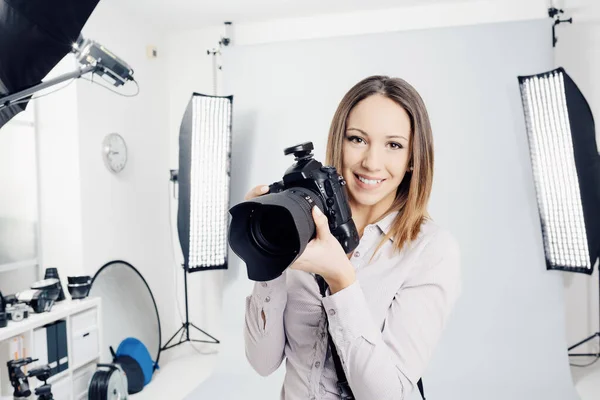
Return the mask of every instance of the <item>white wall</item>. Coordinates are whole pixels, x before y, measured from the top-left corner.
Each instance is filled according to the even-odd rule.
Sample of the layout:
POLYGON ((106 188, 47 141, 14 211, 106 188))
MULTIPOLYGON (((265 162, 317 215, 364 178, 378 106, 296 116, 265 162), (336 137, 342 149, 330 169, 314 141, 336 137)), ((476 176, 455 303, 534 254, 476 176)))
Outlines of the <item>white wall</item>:
POLYGON ((30 103, 25 111, 19 114, 3 127, 0 133, 0 165, 2 165, 0 175, 0 222, 3 226, 0 230, 0 272, 0 292, 4 295, 12 294, 29 288, 31 282, 35 281, 38 277, 37 257, 41 248, 39 234, 39 211, 38 146, 37 133, 35 125, 35 105, 30 103), (20 262, 20 266, 16 269, 5 264, 14 261, 20 262), (28 222, 14 225, 6 222, 12 221, 28 222))
POLYGON ((283 41, 386 32, 491 23, 537 19, 547 17, 547 0, 507 0, 501 1, 479 0, 477 1, 465 1, 443 2, 425 5, 378 10, 367 10, 299 18, 288 18, 270 21, 243 23, 233 25, 235 44, 243 45, 283 41))
MULTIPOLYGON (((501 2, 490 0, 463 2, 458 1, 447 3, 379 10, 374 10, 298 18, 290 18, 256 22, 237 23, 233 20, 231 40, 233 46, 241 46, 284 41, 420 29, 538 19, 547 18, 547 0, 508 0, 501 2)), ((169 85, 171 96, 170 124, 172 133, 177 134, 182 105, 182 94, 187 93, 186 88, 207 93, 213 93, 213 80, 212 57, 206 54, 206 50, 218 47, 218 43, 225 31, 223 25, 173 33, 168 36, 169 85)), ((221 82, 228 68, 224 64, 222 73, 218 73, 218 84, 217 93, 220 94, 221 82)), ((172 143, 176 143, 176 138, 172 138, 172 143)))
MULTIPOLYGON (((79 81, 77 87, 79 147, 79 162, 81 171, 82 256, 81 273, 93 275, 102 265, 111 260, 121 259, 131 263, 144 276, 155 296, 165 330, 173 330, 173 271, 168 224, 168 159, 169 137, 167 128, 168 112, 166 59, 159 54, 164 47, 163 34, 144 21, 136 20, 136 16, 123 14, 119 8, 107 2, 100 2, 83 30, 84 35, 104 45, 130 65, 134 71, 134 76, 140 87, 139 95, 131 98, 119 96, 87 81, 79 81), (120 174, 112 174, 105 168, 101 155, 101 144, 104 136, 113 132, 121 134, 127 142, 129 159, 126 167, 120 174), (159 58, 148 58, 145 51, 148 45, 157 46, 159 58)), ((128 84, 118 90, 125 93, 135 93, 134 84, 128 84)))
MULTIPOLYGON (((562 66, 573 79, 586 98, 595 117, 597 143, 600 147, 600 93, 600 3, 596 0, 565 0, 561 4, 565 12, 563 19, 573 17, 573 24, 560 24, 557 28, 557 34, 558 40, 555 52, 555 66, 562 66)), ((564 273, 567 322, 567 336, 570 344, 574 344, 598 331, 599 326, 598 315, 599 311, 598 282, 598 271, 596 267, 592 276, 564 273)), ((596 352, 600 351, 599 341, 596 339, 578 348, 573 352, 596 352)))
MULTIPOLYGON (((68 275, 81 275, 83 263, 81 197, 81 166, 79 160, 80 136, 78 126, 77 81, 61 84, 62 89, 36 101, 36 121, 38 132, 40 207, 40 226, 42 254, 41 258, 42 270, 49 267, 58 268, 65 289, 68 275)), ((54 77, 76 70, 76 63, 73 57, 67 56, 48 75, 54 77)))
MULTIPOLYGON (((135 16, 123 14, 119 8, 107 2, 100 2, 83 29, 83 35, 99 42, 134 68, 134 76, 140 87, 139 95, 131 98, 120 96, 82 79, 39 101, 42 225, 43 265, 58 268, 64 281, 68 275, 93 275, 106 262, 120 258, 131 263, 146 279, 157 301, 164 331, 175 330, 173 265, 168 220, 168 151, 169 147, 166 64, 164 57, 148 59, 145 46, 154 45, 160 50, 164 48, 163 34, 144 21, 135 20, 135 16), (127 141, 129 160, 125 170, 115 176, 106 169, 101 156, 101 144, 104 136, 113 132, 119 132, 127 141)), ((57 68, 62 73, 73 70, 73 56, 68 56, 66 61, 57 68)), ((135 85, 129 84, 114 90, 127 94, 135 93, 135 85)))

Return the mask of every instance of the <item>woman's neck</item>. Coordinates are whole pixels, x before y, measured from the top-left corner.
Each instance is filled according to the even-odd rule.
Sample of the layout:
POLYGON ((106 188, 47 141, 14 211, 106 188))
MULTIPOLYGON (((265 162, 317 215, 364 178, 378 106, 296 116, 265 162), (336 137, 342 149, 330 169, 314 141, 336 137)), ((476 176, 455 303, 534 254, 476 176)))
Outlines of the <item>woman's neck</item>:
POLYGON ((350 205, 352 213, 352 217, 354 221, 360 237, 361 237, 366 226, 380 220, 389 209, 393 202, 393 197, 390 201, 385 199, 374 205, 367 205, 357 204, 350 198, 350 205))

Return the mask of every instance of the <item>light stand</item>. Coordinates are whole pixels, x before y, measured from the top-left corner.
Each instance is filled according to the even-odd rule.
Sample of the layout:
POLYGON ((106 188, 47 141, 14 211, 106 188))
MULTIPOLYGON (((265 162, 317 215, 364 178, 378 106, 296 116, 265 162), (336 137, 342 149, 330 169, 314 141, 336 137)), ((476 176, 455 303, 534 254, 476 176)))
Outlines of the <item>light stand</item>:
POLYGON ((188 291, 187 278, 188 272, 186 268, 182 265, 184 273, 184 282, 185 304, 185 322, 182 323, 182 325, 163 347, 162 346, 161 351, 167 350, 174 347, 182 344, 188 341, 193 342, 209 343, 218 344, 221 342, 203 330, 199 328, 189 321, 188 296, 188 291), (190 327, 191 327, 211 338, 213 340, 199 340, 190 338, 190 327), (181 333, 180 337, 178 342, 173 344, 169 344, 180 334, 181 333))
MULTIPOLYGON (((592 340, 597 337, 600 338, 600 271, 598 271, 598 277, 599 299, 599 330, 595 333, 587 338, 579 342, 568 348, 569 352, 574 349, 592 340)), ((569 353, 568 356, 579 357, 593 357, 600 358, 600 352, 596 353, 569 353)))
MULTIPOLYGON (((182 325, 160 350, 164 351, 182 344, 186 342, 194 342, 220 344, 220 341, 203 330, 199 328, 189 321, 188 287, 187 280, 188 271, 184 263, 182 267, 184 278, 185 313, 185 320, 182 325), (190 327, 195 329, 205 335, 211 338, 213 340, 199 340, 190 338, 190 327), (177 337, 179 334, 179 338, 178 342, 171 344, 177 337)), ((171 170, 171 176, 170 180, 175 185, 178 181, 178 170, 171 170)))
POLYGON ((189 322, 188 287, 187 274, 202 271, 228 269, 228 249, 227 242, 229 197, 232 124, 231 120, 233 96, 211 96, 193 92, 182 118, 179 135, 179 169, 171 171, 170 181, 177 186, 177 231, 182 254, 185 291, 186 315, 181 327, 171 338, 163 348, 165 350, 185 342, 221 343, 216 338, 189 322), (199 340, 191 339, 189 331, 193 328, 213 340, 199 340), (171 344, 179 334, 179 343, 171 344))

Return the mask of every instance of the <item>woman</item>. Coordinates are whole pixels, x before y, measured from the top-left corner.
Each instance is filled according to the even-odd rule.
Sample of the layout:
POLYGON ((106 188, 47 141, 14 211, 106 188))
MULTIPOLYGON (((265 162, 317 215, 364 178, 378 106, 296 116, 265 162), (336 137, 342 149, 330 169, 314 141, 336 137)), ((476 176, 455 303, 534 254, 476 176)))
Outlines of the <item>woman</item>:
MULTIPOLYGON (((460 290, 458 245, 452 236, 429 218, 426 210, 433 179, 433 147, 430 123, 424 103, 414 88, 402 79, 373 75, 356 84, 343 98, 333 118, 328 139, 326 163, 335 167, 345 179, 353 217, 360 236, 360 245, 348 256, 330 232, 326 217, 314 206, 313 213, 317 233, 304 252, 283 275, 269 282, 256 283, 252 294, 247 298, 245 340, 247 358, 255 370, 263 376, 270 375, 286 359, 286 372, 281 399, 339 399, 336 371, 327 344, 330 333, 342 363, 347 380, 356 400, 406 399, 415 388, 429 361, 460 290), (329 285, 329 292, 322 298, 314 274, 322 276, 329 285)), ((259 186, 248 192, 247 199, 266 193, 268 187, 259 186)))

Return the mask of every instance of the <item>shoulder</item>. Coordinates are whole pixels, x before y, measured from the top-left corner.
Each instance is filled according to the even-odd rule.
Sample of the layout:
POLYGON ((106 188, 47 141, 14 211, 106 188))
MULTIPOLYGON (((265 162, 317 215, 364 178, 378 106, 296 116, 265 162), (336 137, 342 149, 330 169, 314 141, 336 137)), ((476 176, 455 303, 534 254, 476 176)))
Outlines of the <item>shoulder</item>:
POLYGON ((459 280, 460 272, 460 249, 458 241, 451 231, 439 225, 435 221, 428 220, 422 224, 420 233, 415 241, 410 245, 414 253, 415 261, 418 266, 415 270, 415 275, 423 277, 432 275, 450 281, 455 281, 459 280))
POLYGON ((447 257, 458 257, 460 253, 459 243, 453 234, 447 229, 439 225, 435 222, 431 220, 427 220, 422 224, 420 233, 416 241, 417 242, 421 241, 422 251, 427 255, 447 257))

